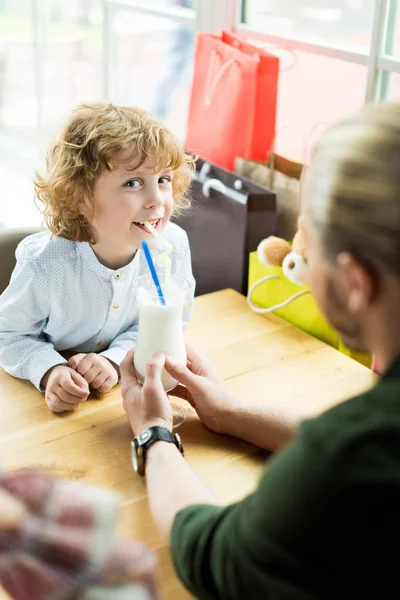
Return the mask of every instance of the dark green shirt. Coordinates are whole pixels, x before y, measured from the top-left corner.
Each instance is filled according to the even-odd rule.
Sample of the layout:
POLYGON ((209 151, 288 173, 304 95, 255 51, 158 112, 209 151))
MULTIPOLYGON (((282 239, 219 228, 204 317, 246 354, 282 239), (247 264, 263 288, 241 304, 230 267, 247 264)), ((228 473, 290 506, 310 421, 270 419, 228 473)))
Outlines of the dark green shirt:
POLYGON ((363 599, 372 598, 376 600, 400 598, 400 357, 383 378, 371 391, 336 406, 315 419, 306 421, 300 427, 296 439, 271 459, 256 491, 242 501, 227 507, 196 505, 180 511, 173 524, 171 550, 176 570, 191 593, 201 599, 258 600, 363 599))

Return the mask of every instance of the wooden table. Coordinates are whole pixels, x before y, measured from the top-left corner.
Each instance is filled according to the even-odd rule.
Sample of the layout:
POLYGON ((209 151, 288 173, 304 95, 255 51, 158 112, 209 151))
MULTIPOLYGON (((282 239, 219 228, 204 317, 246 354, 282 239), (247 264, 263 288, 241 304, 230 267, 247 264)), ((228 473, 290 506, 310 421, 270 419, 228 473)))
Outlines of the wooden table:
MULTIPOLYGON (((0 370, 0 463, 4 468, 41 467, 61 477, 79 480, 87 484, 103 485, 118 492, 122 498, 121 534, 142 541, 157 553, 162 593, 165 600, 185 600, 191 598, 178 581, 173 571, 166 543, 160 538, 149 513, 144 481, 132 472, 129 444, 132 436, 121 406, 120 390, 118 386, 101 400, 86 401, 76 412, 59 416, 52 414, 45 405, 43 397, 30 383, 12 378, 0 370)), ((259 403, 292 408, 302 413, 316 413, 371 386, 375 378, 368 369, 314 338, 272 315, 262 317, 251 312, 244 297, 230 289, 196 298, 193 320, 187 331, 187 338, 193 342, 213 360, 234 393, 250 403, 259 403)), ((244 442, 211 433, 199 421, 190 408, 188 419, 180 428, 187 460, 213 490, 228 504, 248 494, 256 485, 267 454, 244 442)))

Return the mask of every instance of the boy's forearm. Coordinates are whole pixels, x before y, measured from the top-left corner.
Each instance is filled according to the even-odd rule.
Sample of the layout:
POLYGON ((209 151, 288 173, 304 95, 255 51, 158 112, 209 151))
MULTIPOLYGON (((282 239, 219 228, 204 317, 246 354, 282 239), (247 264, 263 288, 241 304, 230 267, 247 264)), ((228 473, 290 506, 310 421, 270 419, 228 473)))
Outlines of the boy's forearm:
POLYGON ((274 411, 270 408, 266 406, 247 406, 243 404, 237 406, 226 415, 225 423, 226 423, 225 433, 232 436, 246 441, 266 450, 273 451, 283 446, 290 441, 294 436, 300 419, 292 414, 282 411, 274 411))

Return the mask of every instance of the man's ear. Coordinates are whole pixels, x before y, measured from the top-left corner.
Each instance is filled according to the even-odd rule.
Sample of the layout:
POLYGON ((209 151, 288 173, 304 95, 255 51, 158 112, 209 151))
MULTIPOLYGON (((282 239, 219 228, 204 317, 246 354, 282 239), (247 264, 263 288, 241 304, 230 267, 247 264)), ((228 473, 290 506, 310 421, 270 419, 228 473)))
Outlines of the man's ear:
POLYGON ((350 253, 346 252, 341 252, 337 258, 337 265, 340 271, 341 276, 347 295, 347 307, 350 313, 357 314, 364 311, 369 307, 373 300, 375 291, 375 281, 372 272, 360 261, 350 253))

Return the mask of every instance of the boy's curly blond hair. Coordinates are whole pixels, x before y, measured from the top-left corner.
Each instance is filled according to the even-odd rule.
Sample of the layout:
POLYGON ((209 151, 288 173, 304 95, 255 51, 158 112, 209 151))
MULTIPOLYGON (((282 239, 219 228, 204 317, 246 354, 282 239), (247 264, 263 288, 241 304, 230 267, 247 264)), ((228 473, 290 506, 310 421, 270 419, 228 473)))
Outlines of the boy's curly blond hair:
POLYGON ((70 240, 96 242, 90 216, 94 216, 93 187, 96 180, 105 170, 110 171, 120 162, 134 162, 137 169, 149 157, 156 172, 166 168, 175 171, 172 183, 174 203, 174 214, 178 214, 184 209, 190 206, 188 191, 194 166, 194 159, 186 153, 181 143, 165 126, 143 110, 135 107, 117 106, 110 103, 79 105, 72 113, 48 151, 46 158, 47 175, 43 176, 36 172, 34 184, 36 199, 43 204, 42 210, 46 225, 53 234, 70 240))

